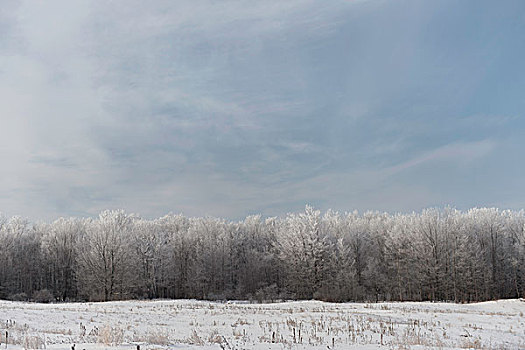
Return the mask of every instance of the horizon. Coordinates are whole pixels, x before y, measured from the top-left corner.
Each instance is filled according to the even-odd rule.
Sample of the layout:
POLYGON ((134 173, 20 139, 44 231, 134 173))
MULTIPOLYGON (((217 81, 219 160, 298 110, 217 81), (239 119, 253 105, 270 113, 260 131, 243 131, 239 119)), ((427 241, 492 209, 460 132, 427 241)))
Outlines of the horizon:
POLYGON ((409 216, 413 215, 420 216, 426 212, 435 210, 441 213, 449 211, 462 215, 468 214, 470 211, 481 210, 489 210, 494 209, 500 213, 511 212, 517 214, 525 214, 525 209, 509 209, 494 207, 484 207, 480 206, 463 209, 448 205, 439 207, 429 207, 423 208, 419 211, 415 210, 408 212, 394 212, 375 210, 355 210, 340 211, 329 208, 325 210, 316 207, 306 203, 301 210, 287 212, 271 216, 264 215, 261 213, 250 214, 240 218, 232 219, 224 217, 207 215, 205 216, 193 216, 180 212, 169 212, 160 216, 150 217, 145 216, 138 213, 126 211, 125 209, 117 208, 104 209, 97 213, 87 216, 60 216, 50 220, 36 220, 26 216, 20 215, 13 215, 9 216, 0 212, 0 220, 5 219, 8 221, 15 218, 19 218, 35 225, 44 224, 51 224, 62 219, 69 219, 78 220, 91 219, 95 220, 99 219, 101 215, 107 212, 115 213, 120 212, 134 219, 148 221, 152 222, 167 217, 173 217, 180 216, 186 219, 205 219, 220 220, 228 224, 232 224, 244 222, 249 218, 259 216, 263 222, 268 219, 286 220, 291 216, 304 213, 310 208, 315 211, 319 211, 321 215, 329 213, 343 217, 353 215, 360 217, 370 214, 381 215, 386 215, 393 218, 399 216, 409 216))

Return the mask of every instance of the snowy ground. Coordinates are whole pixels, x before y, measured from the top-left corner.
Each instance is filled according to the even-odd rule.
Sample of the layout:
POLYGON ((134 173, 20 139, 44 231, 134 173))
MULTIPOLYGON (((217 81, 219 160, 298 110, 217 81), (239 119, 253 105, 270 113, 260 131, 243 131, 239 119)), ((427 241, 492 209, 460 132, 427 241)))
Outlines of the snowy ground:
POLYGON ((27 348, 69 349, 76 343, 75 350, 134 349, 139 345, 141 350, 158 349, 344 349, 377 349, 469 348, 478 349, 525 349, 525 301, 507 300, 464 305, 441 303, 384 303, 374 304, 358 303, 336 304, 313 301, 266 304, 220 303, 186 300, 162 301, 131 301, 102 303, 42 304, 0 301, 0 317, 1 349, 5 349, 5 332, 9 335, 7 349, 27 348))

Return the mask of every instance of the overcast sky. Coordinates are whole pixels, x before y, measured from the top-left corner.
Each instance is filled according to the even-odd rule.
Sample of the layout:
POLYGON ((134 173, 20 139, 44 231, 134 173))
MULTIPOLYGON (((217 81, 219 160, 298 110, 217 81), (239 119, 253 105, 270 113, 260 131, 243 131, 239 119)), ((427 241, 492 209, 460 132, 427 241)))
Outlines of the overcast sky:
POLYGON ((71 0, 21 1, 1 0, 0 19, 0 212, 48 221, 61 216, 92 216, 104 209, 120 208, 151 218, 171 212, 195 216, 211 215, 235 220, 257 212, 267 216, 301 210, 308 203, 320 209, 408 212, 428 207, 450 205, 463 209, 479 205, 514 209, 525 208, 525 1, 360 1, 266 0, 262 1, 138 0, 115 1, 71 0))

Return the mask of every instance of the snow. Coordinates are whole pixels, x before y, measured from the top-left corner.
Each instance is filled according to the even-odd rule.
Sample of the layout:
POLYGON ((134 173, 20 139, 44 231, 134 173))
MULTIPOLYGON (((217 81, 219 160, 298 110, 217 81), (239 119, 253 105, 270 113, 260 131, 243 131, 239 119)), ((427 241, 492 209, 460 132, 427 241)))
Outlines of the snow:
POLYGON ((9 333, 8 349, 15 350, 25 348, 69 349, 75 344, 75 350, 89 350, 112 349, 135 350, 139 344, 142 349, 329 349, 369 349, 484 348, 525 349, 525 302, 521 300, 503 300, 472 304, 398 302, 394 303, 328 303, 316 301, 304 301, 263 304, 251 304, 240 302, 221 303, 190 300, 157 300, 153 301, 122 301, 118 302, 45 304, 0 301, 0 318, 1 348, 5 349, 5 331, 9 333))

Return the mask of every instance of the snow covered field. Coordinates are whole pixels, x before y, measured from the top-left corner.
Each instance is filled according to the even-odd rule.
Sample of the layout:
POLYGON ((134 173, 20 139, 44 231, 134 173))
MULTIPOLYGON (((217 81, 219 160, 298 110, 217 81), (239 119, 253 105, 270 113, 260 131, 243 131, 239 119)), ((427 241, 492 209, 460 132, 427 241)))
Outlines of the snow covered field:
POLYGON ((375 304, 357 303, 337 304, 314 301, 265 304, 223 303, 182 300, 160 301, 132 301, 96 303, 41 304, 0 301, 0 315, 1 349, 5 349, 5 335, 8 331, 8 349, 35 348, 70 349, 74 343, 76 350, 89 350, 110 348, 135 349, 139 344, 141 349, 271 349, 377 349, 465 348, 482 349, 525 349, 525 302, 518 300, 505 300, 464 305, 441 303, 381 303, 375 304))

